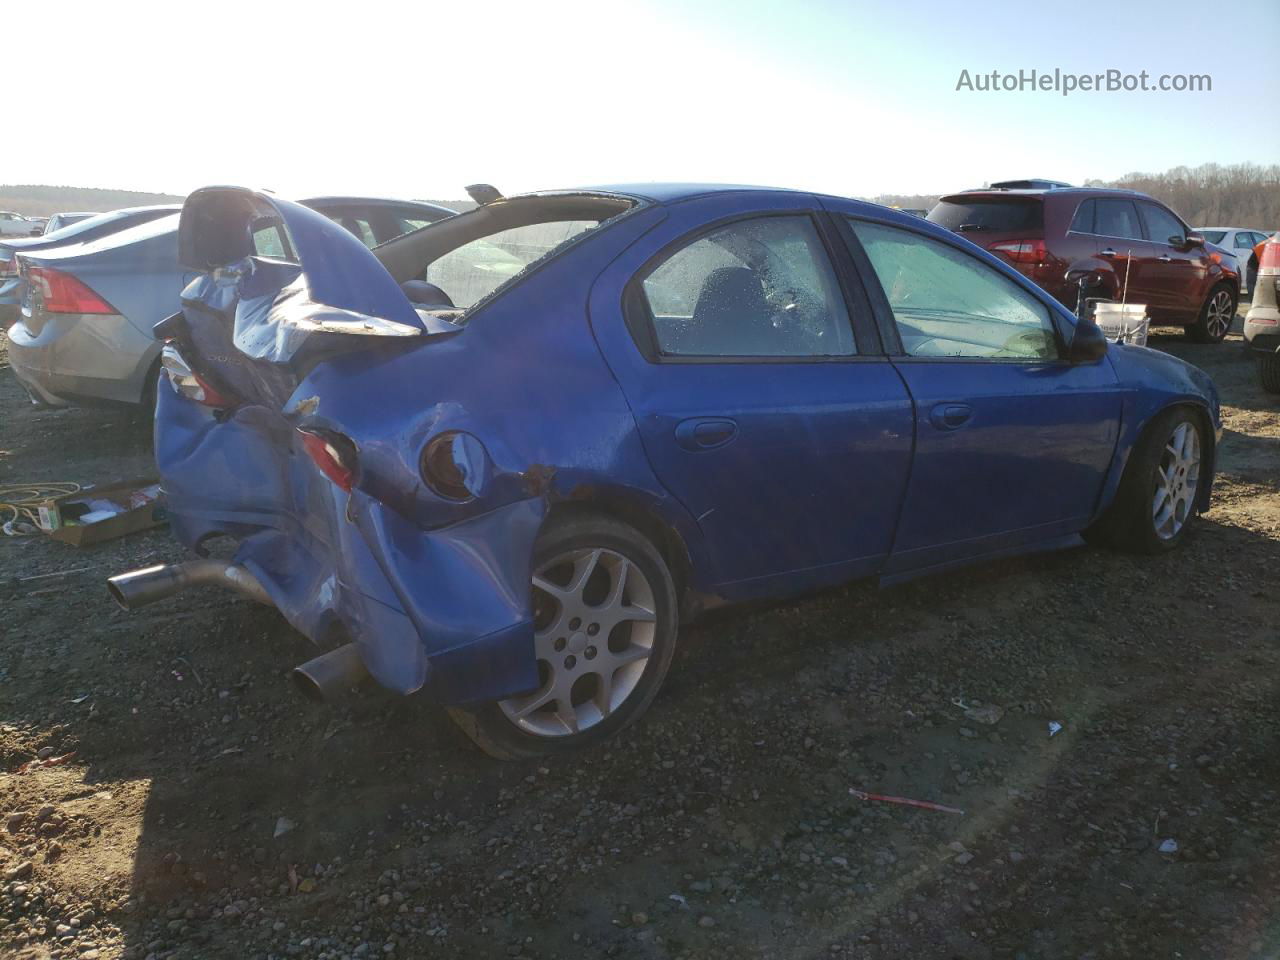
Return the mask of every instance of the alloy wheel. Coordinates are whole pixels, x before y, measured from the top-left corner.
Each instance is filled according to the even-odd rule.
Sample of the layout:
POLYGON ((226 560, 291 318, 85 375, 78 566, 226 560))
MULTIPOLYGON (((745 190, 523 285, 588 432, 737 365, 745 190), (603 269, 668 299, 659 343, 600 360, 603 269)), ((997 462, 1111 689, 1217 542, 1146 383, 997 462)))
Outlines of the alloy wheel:
POLYGON ((1200 470, 1200 446, 1198 430, 1191 422, 1183 421, 1175 427, 1162 453, 1160 463, 1156 470, 1154 494, 1152 504, 1152 515, 1155 532, 1161 540, 1170 540, 1179 533, 1194 509, 1200 470))
POLYGON ((1213 339, 1217 340, 1224 337, 1230 326, 1233 316, 1233 304, 1231 294, 1226 290, 1219 290, 1211 298, 1207 309, 1206 320, 1206 327, 1213 339))
POLYGON ((502 701, 499 706, 508 719, 525 732, 540 737, 560 737, 582 733, 606 719, 635 691, 654 646, 656 623, 654 590, 639 567, 620 553, 601 548, 571 551, 552 558, 535 572, 533 580, 536 655, 541 683, 536 692, 502 701))

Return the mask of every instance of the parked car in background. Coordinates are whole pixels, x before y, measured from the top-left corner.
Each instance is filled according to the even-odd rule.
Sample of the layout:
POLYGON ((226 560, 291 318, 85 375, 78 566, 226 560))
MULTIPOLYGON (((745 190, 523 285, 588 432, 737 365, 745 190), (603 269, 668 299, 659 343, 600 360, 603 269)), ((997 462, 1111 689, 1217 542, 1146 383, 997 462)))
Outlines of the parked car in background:
POLYGON ((1255 356, 1262 385, 1268 393, 1280 394, 1280 233, 1258 246, 1257 251, 1260 268, 1253 299, 1245 318, 1243 330, 1246 347, 1255 356))
POLYGON ((1240 290, 1242 294, 1250 292, 1251 279, 1257 275, 1258 259, 1253 249, 1266 240, 1268 234, 1261 230, 1233 227, 1201 227, 1194 230, 1208 242, 1224 248, 1234 256, 1238 264, 1240 279, 1240 290))
MULTIPOLYGON (((159 369, 160 346, 151 332, 155 324, 177 310, 180 290, 196 275, 178 265, 178 217, 171 215, 82 243, 20 248, 15 255, 22 314, 9 330, 9 364, 34 401, 62 405, 73 402, 106 401, 151 405, 159 369)), ((334 197, 303 201, 336 221, 367 244, 378 243, 455 213, 435 204, 374 198, 334 197)), ((258 237, 266 252, 284 259, 294 255, 287 236, 265 227, 258 237)), ((63 236, 93 221, 88 220, 59 232, 63 236)))
POLYGON ((31 219, 10 211, 0 211, 0 236, 25 237, 39 234, 43 226, 43 222, 31 219))
POLYGON ((18 274, 16 252, 20 250, 31 252, 74 244, 83 244, 165 216, 172 216, 182 208, 177 205, 155 205, 122 209, 92 216, 52 233, 36 237, 14 238, 0 242, 0 327, 6 329, 18 321, 24 284, 18 274))
POLYGON ((863 576, 894 580, 976 559, 1078 543, 1081 534, 1152 553, 1176 547, 1209 497, 1221 421, 1216 390, 1206 373, 1162 352, 1114 345, 1005 262, 952 232, 874 204, 784 190, 653 184, 504 197, 369 250, 310 209, 249 190, 210 188, 191 194, 181 216, 182 314, 167 320, 154 443, 172 530, 190 548, 221 534, 238 543, 234 559, 136 570, 110 579, 113 596, 129 609, 173 594, 190 583, 219 583, 269 603, 327 652, 295 671, 301 687, 323 694, 370 674, 385 688, 438 699, 479 746, 499 757, 537 756, 600 741, 634 721, 653 699, 672 659, 681 615, 730 602, 778 598, 863 576), (495 247, 522 259, 523 270, 505 278, 484 272, 495 247), (259 241, 272 230, 289 238, 290 257, 270 256, 259 241), (467 275, 471 251, 479 252, 478 277, 467 275))
POLYGON ((42 235, 47 235, 63 228, 101 214, 97 212, 72 212, 70 213, 58 213, 50 216, 43 227, 42 235))
POLYGON ((927 219, 954 231, 998 255, 1072 309, 1079 295, 1078 278, 1097 275, 1099 282, 1087 296, 1145 304, 1153 323, 1184 326, 1195 341, 1213 343, 1223 340, 1234 317, 1240 289, 1233 264, 1206 248, 1204 238, 1193 232, 1170 208, 1143 194, 1122 189, 1061 187, 969 190, 942 198, 927 219))

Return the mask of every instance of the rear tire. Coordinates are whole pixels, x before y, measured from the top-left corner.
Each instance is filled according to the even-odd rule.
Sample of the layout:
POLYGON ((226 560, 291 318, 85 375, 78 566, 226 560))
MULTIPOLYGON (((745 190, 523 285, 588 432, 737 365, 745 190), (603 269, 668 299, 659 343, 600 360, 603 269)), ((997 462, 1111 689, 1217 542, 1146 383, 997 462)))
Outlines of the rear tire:
POLYGON ((1219 283, 1212 288, 1202 307, 1197 320, 1187 328, 1188 335, 1195 343, 1219 343, 1224 339, 1235 317, 1237 306, 1237 295, 1229 283, 1219 283))
POLYGON ((1257 357, 1259 375, 1264 390, 1269 393, 1280 394, 1280 355, 1268 355, 1257 357))
POLYGON ((535 644, 541 687, 536 692, 472 709, 448 708, 449 716, 481 750, 500 760, 533 758, 577 750, 606 740, 637 720, 654 699, 670 665, 676 644, 678 601, 673 579, 657 548, 633 528, 606 516, 587 515, 554 522, 540 535, 534 549, 534 588, 535 644))
POLYGON ((1205 456, 1208 450, 1203 421, 1195 412, 1185 407, 1177 407, 1162 413, 1146 429, 1132 451, 1114 501, 1095 525, 1084 534, 1088 541, 1135 553, 1158 554, 1173 549, 1182 541, 1197 515, 1199 491, 1208 480, 1205 456))

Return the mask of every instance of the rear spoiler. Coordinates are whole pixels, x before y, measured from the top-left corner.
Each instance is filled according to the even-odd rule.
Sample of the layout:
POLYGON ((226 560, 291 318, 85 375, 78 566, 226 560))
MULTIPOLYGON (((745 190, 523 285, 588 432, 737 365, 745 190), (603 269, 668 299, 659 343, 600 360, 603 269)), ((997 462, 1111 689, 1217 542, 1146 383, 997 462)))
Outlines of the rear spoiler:
MULTIPOLYGON (((303 276, 309 302, 370 319, 388 321, 422 331, 424 325, 403 291, 368 248, 342 226, 306 206, 245 188, 216 186, 203 188, 190 194, 183 206, 179 226, 179 260, 186 269, 210 275, 220 269, 244 264, 247 259, 257 254, 254 235, 278 226, 283 235, 285 260, 296 264, 303 276)), ((347 333, 368 333, 357 323, 347 333)))

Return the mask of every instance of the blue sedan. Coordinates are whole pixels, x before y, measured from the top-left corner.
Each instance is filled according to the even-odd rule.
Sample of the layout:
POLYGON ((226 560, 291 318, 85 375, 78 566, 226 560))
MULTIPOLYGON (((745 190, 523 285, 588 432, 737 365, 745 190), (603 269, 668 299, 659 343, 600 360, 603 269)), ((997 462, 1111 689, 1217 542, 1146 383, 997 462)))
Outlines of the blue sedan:
POLYGON ((1149 554, 1173 549, 1208 503, 1221 420, 1215 386, 1199 369, 1148 348, 1112 343, 1001 261, 949 231, 881 206, 803 192, 709 185, 643 185, 504 196, 487 187, 479 207, 371 249, 307 207, 235 187, 196 191, 181 213, 180 258, 195 277, 182 294, 182 312, 157 325, 169 388, 159 394, 155 446, 174 533, 202 559, 122 574, 109 581, 114 598, 129 609, 199 583, 218 583, 272 606, 326 652, 294 671, 303 690, 322 696, 370 676, 385 688, 438 700, 483 749, 501 758, 536 756, 600 741, 634 721, 652 701, 671 663, 680 624, 713 606, 793 595, 864 576, 891 582, 981 559, 1098 541, 1149 554), (209 560, 204 545, 217 536, 236 541, 232 561, 209 560))

